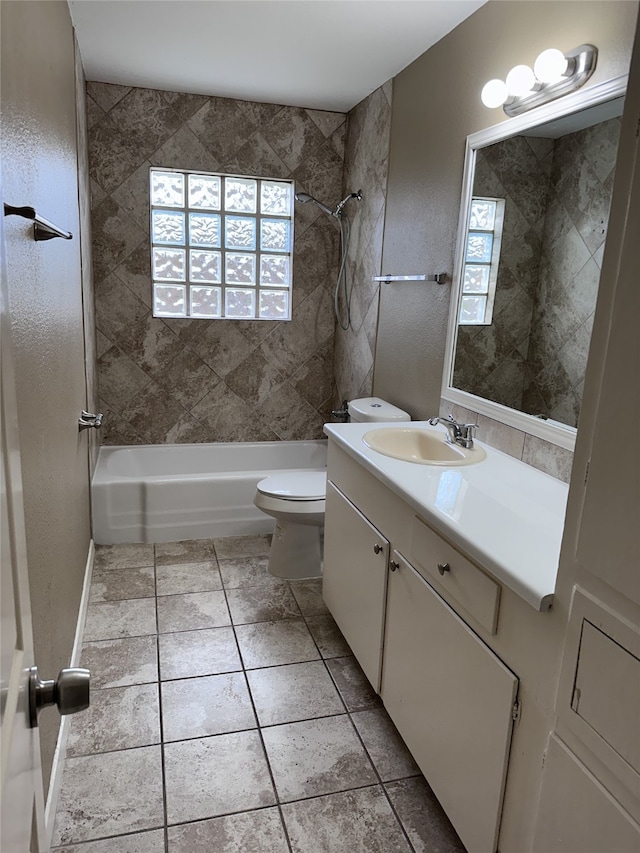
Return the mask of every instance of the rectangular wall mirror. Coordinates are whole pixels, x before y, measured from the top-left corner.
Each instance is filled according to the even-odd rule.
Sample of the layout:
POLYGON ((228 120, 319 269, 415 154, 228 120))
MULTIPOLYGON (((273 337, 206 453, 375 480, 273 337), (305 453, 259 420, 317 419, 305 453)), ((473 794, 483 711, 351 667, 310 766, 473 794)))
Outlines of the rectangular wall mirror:
POLYGON ((573 450, 583 390, 585 371, 602 262, 627 77, 622 77, 573 94, 468 137, 442 397, 564 447, 573 450))

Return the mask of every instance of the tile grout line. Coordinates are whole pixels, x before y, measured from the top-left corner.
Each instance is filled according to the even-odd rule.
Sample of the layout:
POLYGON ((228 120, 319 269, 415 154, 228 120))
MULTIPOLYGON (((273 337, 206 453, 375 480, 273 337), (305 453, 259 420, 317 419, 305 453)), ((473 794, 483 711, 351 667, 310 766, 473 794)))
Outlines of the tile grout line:
MULTIPOLYGON (((303 613, 303 617, 309 631, 318 649, 326 669, 345 708, 346 713, 357 738, 361 744, 376 776, 380 787, 393 813, 409 846, 410 853, 415 853, 415 849, 412 844, 409 838, 403 822, 397 812, 390 798, 384 783, 378 771, 374 761, 358 729, 353 720, 353 714, 359 711, 351 711, 348 706, 331 671, 328 666, 320 648, 308 626, 307 615, 303 613)), ((380 696, 381 703, 380 707, 385 708, 380 696)))
MULTIPOLYGON (((263 736, 260 721, 250 685, 241 648, 239 643, 228 600, 226 587, 222 578, 222 574, 220 571, 220 575, 234 638, 242 666, 242 672, 251 704, 257 726, 257 730, 271 782, 281 823, 285 837, 290 853, 294 853, 288 831, 281 806, 280 798, 266 748, 263 736)), ((214 541, 213 545, 219 569, 219 562, 214 541)))
MULTIPOLYGON (((322 616, 326 613, 305 612, 294 592, 294 585, 290 582, 285 580, 287 589, 293 597, 301 615, 283 619, 258 620, 254 622, 240 623, 242 625, 258 625, 266 622, 281 623, 295 619, 303 622, 320 657, 309 660, 296 661, 288 663, 247 668, 241 650, 236 629, 229 604, 227 587, 223 580, 214 540, 211 539, 212 544, 222 592, 223 592, 235 643, 239 656, 241 669, 234 672, 242 672, 255 720, 257 729, 275 797, 275 805, 278 809, 279 814, 289 851, 293 849, 282 807, 290 803, 303 802, 352 791, 375 787, 381 787, 385 798, 396 820, 400 827, 407 844, 409 853, 415 853, 415 849, 409 839, 407 831, 392 802, 385 786, 386 785, 377 769, 372 757, 354 721, 354 714, 367 709, 363 708, 350 709, 331 670, 328 665, 328 661, 353 656, 341 654, 333 658, 324 658, 319 644, 309 626, 309 620, 315 616, 322 616), (276 726, 310 722, 320 719, 324 719, 348 715, 351 727, 367 758, 377 781, 361 785, 352 786, 338 791, 332 791, 328 793, 296 798, 283 803, 280 798, 263 736, 263 729, 268 729, 276 726), (248 676, 248 672, 264 670, 286 666, 319 662, 323 663, 323 671, 327 673, 344 710, 329 714, 324 714, 320 717, 309 717, 298 720, 289 720, 284 723, 275 723, 268 725, 261 725, 248 676)), ((165 746, 173 741, 165 742, 162 696, 162 677, 160 669, 160 639, 158 606, 159 598, 157 586, 157 562, 156 549, 154 545, 154 559, 153 568, 156 629, 155 635, 156 639, 157 680, 158 694, 162 779, 164 824, 163 828, 165 853, 169 852, 168 823, 168 811, 165 754, 165 746)), ((245 814, 274 807, 272 806, 256 807, 227 813, 228 815, 245 814)), ((244 587, 230 587, 230 589, 269 589, 260 584, 244 587)), ((167 681, 187 680, 201 678, 206 676, 184 676, 178 679, 167 679, 167 681)), ((206 819, 198 818, 194 820, 180 821, 180 825, 198 823, 206 819)), ((193 559, 183 558, 193 564, 209 562, 211 560, 193 559)), ((400 781, 420 775, 415 773, 408 776, 402 776, 389 782, 400 781)), ((244 555, 238 558, 243 561, 257 555, 244 555)), ((122 833, 119 835, 140 834, 134 831, 122 833)), ((313 601, 306 610, 313 610, 314 606, 313 601)), ((209 819, 216 819, 227 815, 216 815, 209 819)), ((185 633, 184 632, 167 632, 167 635, 185 633)), ((211 630, 203 627, 203 629, 187 629, 187 631, 200 630, 211 630)), ((189 741, 195 738, 184 738, 180 741, 189 741)), ((106 752, 122 751, 124 750, 106 750, 106 752)), ((252 731, 245 728, 236 731, 252 731)), ((106 838, 117 838, 117 836, 106 836, 106 838)), ((174 562, 179 565, 179 557, 174 562)), ((207 590, 197 590, 197 592, 207 592, 207 590)), ((376 707, 384 708, 384 703, 376 707)), ((124 749, 133 749, 132 746, 124 749)), ((178 595, 183 593, 174 593, 178 595)))
POLYGON ((159 725, 161 767, 163 810, 164 823, 163 830, 163 840, 165 853, 169 853, 168 824, 167 784, 166 773, 164 727, 162 693, 162 682, 160 666, 160 641, 158 607, 156 547, 154 543, 154 580, 156 623, 157 632, 156 638, 157 674, 159 725))

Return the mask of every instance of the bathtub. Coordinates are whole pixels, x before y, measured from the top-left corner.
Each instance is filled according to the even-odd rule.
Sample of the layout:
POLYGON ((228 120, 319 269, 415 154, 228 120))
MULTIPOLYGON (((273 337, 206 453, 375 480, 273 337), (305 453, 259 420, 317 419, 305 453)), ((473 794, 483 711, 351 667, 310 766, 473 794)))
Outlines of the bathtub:
POLYGON ((326 467, 326 440, 274 442, 191 444, 101 447, 92 483, 92 509, 95 544, 147 543, 264 533, 272 532, 275 521, 255 507, 253 501, 257 482, 276 470, 326 467))

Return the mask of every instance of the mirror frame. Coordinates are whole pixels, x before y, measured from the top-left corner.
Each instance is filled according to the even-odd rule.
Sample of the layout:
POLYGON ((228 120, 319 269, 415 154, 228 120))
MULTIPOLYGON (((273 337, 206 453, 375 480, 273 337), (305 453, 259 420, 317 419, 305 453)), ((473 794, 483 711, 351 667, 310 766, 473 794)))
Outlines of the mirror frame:
POLYGON ((569 450, 574 450, 577 428, 549 422, 454 387, 452 381, 457 339, 458 319, 465 240, 475 173, 475 151, 516 135, 521 132, 599 104, 626 95, 628 75, 623 75, 604 82, 578 91, 468 136, 466 141, 462 191, 453 276, 441 395, 443 399, 485 415, 499 422, 540 438, 569 450))

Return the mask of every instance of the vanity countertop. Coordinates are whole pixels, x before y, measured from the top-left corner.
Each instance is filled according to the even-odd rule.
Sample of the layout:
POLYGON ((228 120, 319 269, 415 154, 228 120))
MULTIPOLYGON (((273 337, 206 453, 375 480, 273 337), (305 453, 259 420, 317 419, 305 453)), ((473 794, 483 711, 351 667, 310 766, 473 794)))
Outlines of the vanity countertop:
MULTIPOLYGON (((373 429, 401 425, 382 423, 351 423, 347 424, 326 424, 324 430, 328 437, 406 502, 434 528, 537 610, 547 610, 552 603, 556 581, 568 490, 567 485, 481 442, 476 443, 486 451, 486 458, 476 464, 452 467, 424 465, 388 457, 368 447, 362 437, 373 429)), ((411 422, 410 426, 446 433, 444 426, 432 427, 426 422, 411 422)))

